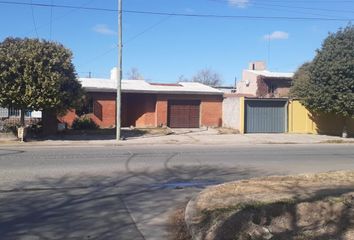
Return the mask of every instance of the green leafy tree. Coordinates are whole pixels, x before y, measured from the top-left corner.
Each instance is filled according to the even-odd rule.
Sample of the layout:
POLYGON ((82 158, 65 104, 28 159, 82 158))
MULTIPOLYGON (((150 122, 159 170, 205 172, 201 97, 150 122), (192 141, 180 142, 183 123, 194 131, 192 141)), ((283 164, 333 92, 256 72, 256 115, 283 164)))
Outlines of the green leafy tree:
MULTIPOLYGON (((310 63, 302 66, 297 72, 295 76, 294 84, 291 90, 291 96, 298 97, 303 104, 312 111, 322 113, 334 113, 346 118, 346 125, 353 116, 354 112, 354 27, 350 24, 349 26, 329 35, 325 40, 320 50, 318 50, 314 60, 310 63)), ((346 136, 346 126, 343 128, 343 136, 346 136)))
POLYGON ((24 110, 48 111, 59 113, 76 106, 81 97, 82 90, 81 85, 77 79, 76 73, 72 60, 72 52, 60 44, 52 42, 36 39, 6 38, 0 45, 0 106, 5 107, 11 106, 21 110, 21 123, 24 127, 24 110))
POLYGON ((301 66, 299 68, 295 73, 293 79, 292 86, 290 89, 290 97, 298 98, 301 99, 305 99, 307 95, 307 91, 309 87, 310 77, 310 72, 309 74, 311 64, 312 63, 309 62, 305 63, 301 66))

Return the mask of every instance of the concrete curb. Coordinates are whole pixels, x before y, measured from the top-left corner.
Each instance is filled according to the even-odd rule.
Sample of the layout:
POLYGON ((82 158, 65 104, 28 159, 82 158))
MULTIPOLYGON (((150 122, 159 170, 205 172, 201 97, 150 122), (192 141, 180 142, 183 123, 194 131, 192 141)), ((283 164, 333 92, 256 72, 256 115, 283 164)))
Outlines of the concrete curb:
POLYGON ((265 145, 280 145, 284 146, 289 145, 330 145, 353 145, 354 142, 334 143, 320 142, 299 142, 290 144, 281 142, 249 142, 227 143, 216 143, 194 142, 179 142, 153 143, 133 142, 129 143, 121 142, 123 143, 99 142, 80 142, 76 141, 60 143, 30 142, 23 142, 23 143, 15 141, 13 142, 0 142, 0 147, 25 147, 23 148, 32 147, 44 147, 48 148, 65 147, 115 147, 154 146, 207 146, 230 146, 228 147, 237 146, 265 145))
POLYGON ((251 145, 260 145, 265 144, 270 145, 274 144, 283 145, 310 144, 354 144, 354 139, 342 139, 338 137, 309 135, 270 135, 272 134, 264 135, 220 135, 207 133, 199 135, 199 133, 188 133, 186 134, 178 134, 168 135, 131 138, 118 142, 113 139, 97 140, 78 139, 76 140, 64 140, 66 139, 36 141, 23 143, 15 142, 9 142, 5 140, 5 144, 0 141, 0 147, 38 147, 58 147, 93 146, 141 146, 145 145, 154 146, 188 145, 201 146, 228 146, 251 145))

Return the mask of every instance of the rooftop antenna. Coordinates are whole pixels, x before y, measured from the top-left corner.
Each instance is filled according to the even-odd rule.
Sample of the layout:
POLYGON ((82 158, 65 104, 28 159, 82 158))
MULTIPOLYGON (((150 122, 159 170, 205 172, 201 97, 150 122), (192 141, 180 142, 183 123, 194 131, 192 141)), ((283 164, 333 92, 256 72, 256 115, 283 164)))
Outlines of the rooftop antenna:
POLYGON ((271 43, 270 45, 271 41, 271 37, 270 39, 271 33, 269 33, 268 38, 268 57, 267 55, 268 60, 267 58, 267 64, 269 68, 270 64, 270 55, 271 53, 270 54, 271 50, 271 45, 270 47, 271 43))

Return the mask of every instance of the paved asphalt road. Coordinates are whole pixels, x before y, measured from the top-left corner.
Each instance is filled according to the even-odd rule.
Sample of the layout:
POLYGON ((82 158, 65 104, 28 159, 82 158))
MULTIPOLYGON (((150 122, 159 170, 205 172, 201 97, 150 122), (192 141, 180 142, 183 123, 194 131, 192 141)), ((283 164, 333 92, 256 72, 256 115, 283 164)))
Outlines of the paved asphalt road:
POLYGON ((139 147, 122 147, 102 146, 53 148, 29 147, 0 148, 0 239, 107 239, 166 239, 168 232, 167 228, 169 215, 173 209, 187 201, 207 185, 260 176, 341 170, 354 170, 354 145, 325 145, 283 145, 225 146, 189 146, 139 147))

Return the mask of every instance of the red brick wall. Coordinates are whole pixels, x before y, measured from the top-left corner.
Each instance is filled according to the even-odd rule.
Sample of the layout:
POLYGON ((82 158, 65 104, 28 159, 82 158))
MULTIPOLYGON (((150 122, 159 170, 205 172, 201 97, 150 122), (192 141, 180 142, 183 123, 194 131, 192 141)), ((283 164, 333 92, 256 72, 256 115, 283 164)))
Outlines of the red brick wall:
POLYGON ((76 117, 77 119, 77 116, 74 109, 67 111, 66 115, 63 116, 59 116, 58 119, 61 123, 65 123, 69 126, 67 127, 71 127, 73 122, 76 117))
POLYGON ((160 96, 160 94, 157 98, 156 107, 156 126, 167 126, 168 116, 167 118, 168 112, 168 102, 166 98, 166 96, 160 96))
POLYGON ((156 96, 152 94, 127 94, 127 100, 126 107, 127 109, 123 111, 126 113, 127 122, 126 126, 145 127, 156 127, 155 118, 156 100, 156 96))
POLYGON ((157 100, 157 111, 156 116, 157 122, 157 126, 161 125, 159 124, 167 125, 168 117, 168 100, 201 100, 201 116, 200 114, 201 122, 201 126, 205 126, 214 127, 222 126, 222 104, 223 98, 222 96, 204 95, 174 95, 158 95, 157 100))
POLYGON ((268 77, 258 76, 257 79, 257 83, 258 87, 257 92, 257 97, 268 97, 266 98, 273 97, 286 97, 289 95, 289 91, 291 86, 291 82, 292 81, 287 78, 282 78, 284 79, 278 78, 272 78, 268 77), (271 92, 271 85, 273 88, 273 92, 271 92))
POLYGON ((201 105, 201 124, 202 126, 215 127, 221 127, 222 125, 222 101, 223 100, 210 98, 211 99, 206 99, 202 100, 201 105))
POLYGON ((93 97, 94 103, 94 113, 90 115, 91 119, 97 123, 100 127, 105 128, 110 128, 115 126, 116 114, 116 94, 114 93, 90 93, 89 96, 93 97))
MULTIPOLYGON (((122 95, 122 126, 125 127, 133 126, 138 127, 149 127, 166 126, 168 119, 168 100, 177 100, 181 99, 186 100, 201 100, 201 126, 222 126, 222 106, 223 96, 195 95, 182 95, 166 94, 162 95, 146 94, 139 94, 127 93, 122 95)), ((115 107, 116 93, 87 93, 94 99, 94 113, 89 115, 101 128, 107 128, 114 127, 116 115, 115 107)), ((64 117, 59 118, 62 122, 66 122, 70 126, 75 118, 77 117, 74 110, 70 110, 64 117)))
MULTIPOLYGON (((92 97, 94 102, 94 114, 87 114, 92 120, 102 128, 110 128, 115 126, 116 110, 115 102, 116 100, 116 93, 88 93, 88 97, 92 97)), ((65 116, 59 117, 59 121, 67 123, 70 128, 74 120, 78 117, 75 112, 75 110, 69 110, 65 116)))

